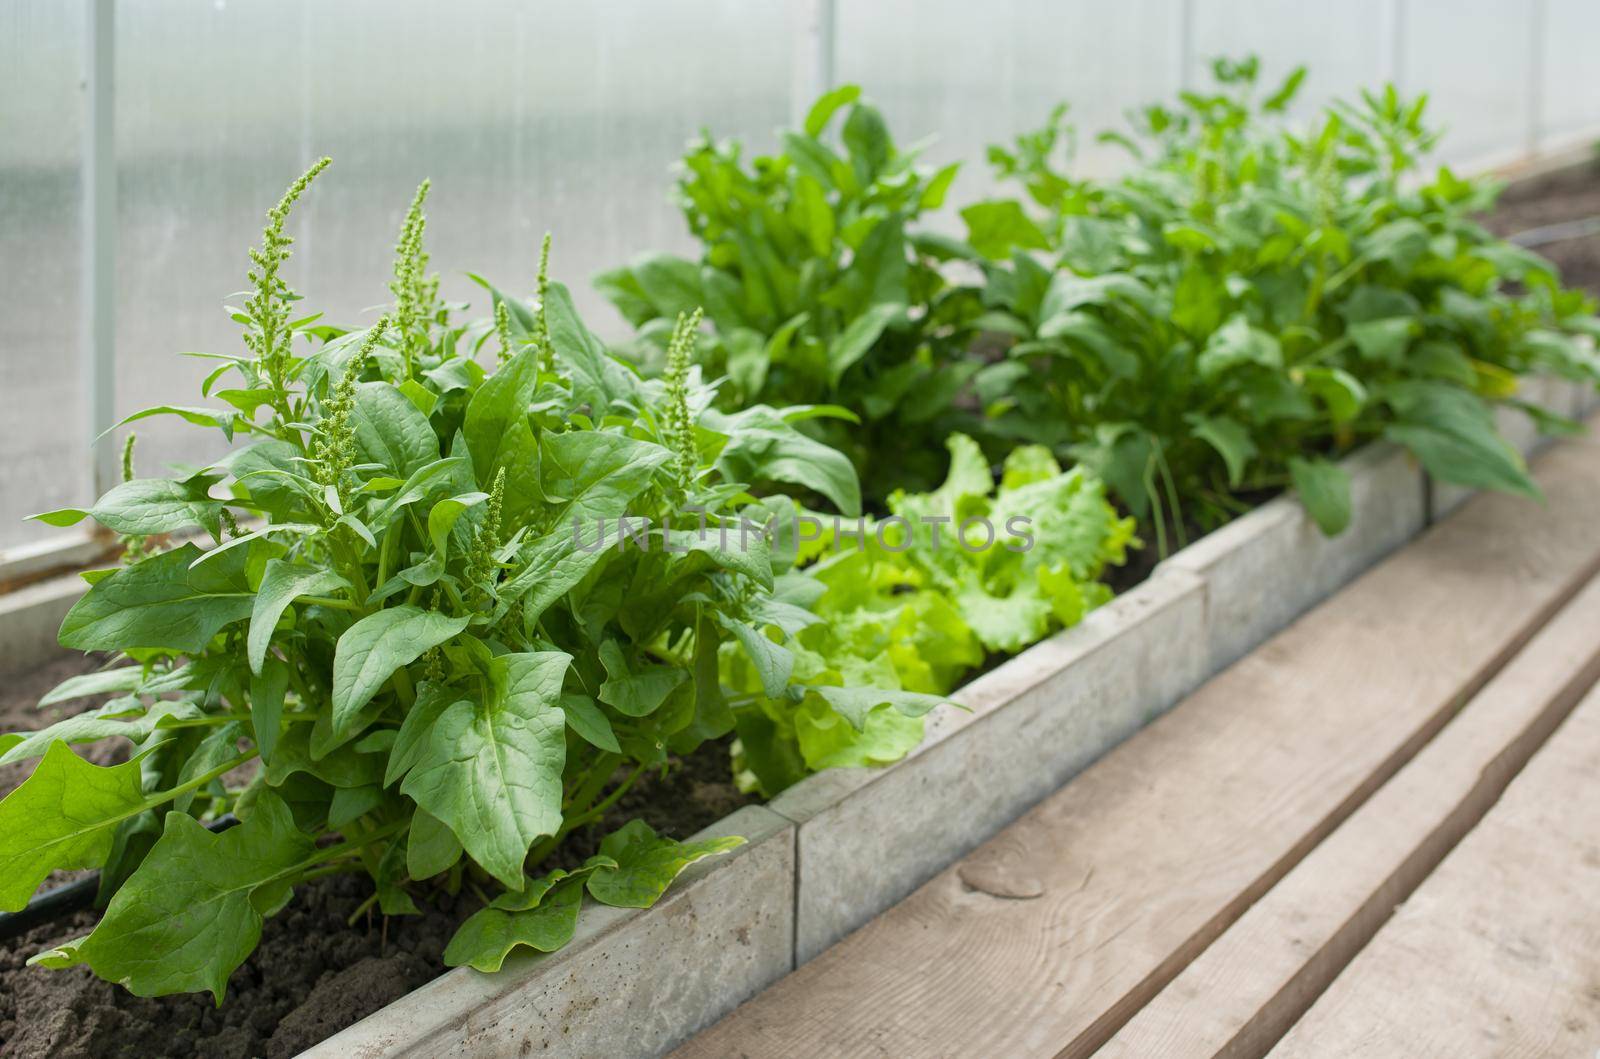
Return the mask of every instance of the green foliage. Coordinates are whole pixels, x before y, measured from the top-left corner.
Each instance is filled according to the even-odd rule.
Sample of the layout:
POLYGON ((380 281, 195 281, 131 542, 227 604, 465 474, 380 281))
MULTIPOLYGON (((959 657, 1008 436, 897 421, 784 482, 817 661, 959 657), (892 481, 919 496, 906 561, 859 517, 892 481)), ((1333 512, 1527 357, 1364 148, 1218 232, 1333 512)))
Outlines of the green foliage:
POLYGON ((701 138, 691 144, 681 163, 676 195, 691 232, 704 248, 698 262, 658 253, 597 277, 596 285, 641 332, 634 353, 653 360, 679 315, 703 306, 712 330, 700 353, 708 371, 728 378, 723 407, 733 410, 759 402, 787 405, 839 405, 850 411, 806 423, 807 432, 851 456, 863 475, 869 497, 879 500, 896 486, 936 481, 938 443, 958 417, 951 402, 977 365, 965 355, 974 298, 946 284, 936 265, 949 251, 940 240, 911 231, 922 213, 940 208, 958 167, 931 171, 916 164, 916 151, 895 146, 880 112, 861 99, 857 86, 843 86, 818 99, 801 129, 783 131, 779 153, 747 160, 740 144, 701 138))
POLYGON ((118 654, 118 668, 66 682, 53 699, 114 691, 111 704, 39 732, 0 736, 0 757, 43 760, 0 806, 0 909, 19 909, 51 870, 102 867, 109 906, 92 933, 37 959, 50 967, 80 963, 144 996, 203 988, 217 995, 298 883, 338 871, 369 875, 384 914, 408 915, 441 886, 499 893, 450 946, 449 962, 495 967, 516 944, 550 950, 570 938, 585 893, 602 904, 649 905, 685 866, 741 841, 680 844, 635 822, 610 835, 583 871, 529 877, 576 829, 594 827, 643 774, 734 730, 733 710, 716 676, 721 653, 749 651, 775 697, 810 694, 790 655, 790 622, 766 536, 730 548, 721 533, 772 512, 744 483, 788 481, 856 510, 859 490, 848 460, 794 428, 807 412, 758 405, 735 415, 712 410, 715 393, 690 362, 694 317, 684 320, 666 380, 645 380, 608 354, 573 311, 567 291, 540 271, 540 301, 529 305, 488 286, 494 318, 458 325, 425 272, 423 186, 403 223, 388 316, 353 333, 289 317, 296 296, 281 279, 288 207, 323 166, 319 162, 272 212, 241 321, 250 355, 226 358, 204 387, 227 407, 159 408, 244 441, 216 464, 171 478, 128 479, 89 508, 40 516, 59 525, 86 518, 158 545, 168 534, 205 533, 212 541, 153 549, 120 569, 97 572, 61 627, 63 645, 118 654), (135 743, 134 760, 105 769, 77 757, 70 745, 112 736, 135 743), (201 825, 231 811, 243 826, 217 834, 201 825), (474 358, 488 342, 493 371, 474 358))
POLYGON ((978 666, 1076 623, 1111 595, 1100 579, 1149 526, 1161 552, 1291 486, 1327 534, 1351 521, 1351 485, 1337 458, 1362 441, 1391 438, 1443 480, 1538 495, 1519 456, 1495 431, 1496 405, 1522 408, 1549 430, 1573 425, 1517 400, 1518 379, 1533 372, 1600 381, 1590 306, 1538 258, 1490 237, 1472 218, 1493 202, 1493 188, 1442 169, 1427 183, 1414 174, 1432 141, 1423 105, 1388 91, 1326 108, 1303 135, 1281 123, 1304 72, 1259 99, 1255 60, 1216 63, 1217 87, 1144 112, 1126 144, 1138 164, 1108 183, 1072 178, 1058 160, 1073 147, 1065 107, 989 161, 1027 196, 967 204, 964 243, 912 231, 924 212, 940 208, 957 169, 922 170, 852 85, 825 94, 776 155, 746 160, 738 144, 697 140, 684 158, 678 198, 703 254, 696 262, 655 254, 597 280, 641 334, 629 352, 658 379, 609 354, 550 276, 546 235, 531 301, 487 283, 488 317, 462 323, 428 271, 424 183, 400 227, 386 316, 351 332, 300 316, 285 278, 290 210, 327 163, 316 163, 270 212, 237 320, 246 354, 220 356, 197 405, 158 405, 127 418, 171 415, 241 443, 214 464, 167 477, 136 477, 130 436, 122 481, 93 504, 34 516, 56 526, 91 519, 122 537, 123 566, 96 572, 60 629, 64 646, 115 654, 113 668, 64 682, 45 703, 110 693, 111 702, 40 731, 0 734, 0 765, 37 760, 33 774, 0 803, 0 910, 20 908, 52 870, 101 867, 104 916, 90 934, 34 958, 52 968, 80 963, 142 995, 208 990, 217 997, 297 884, 335 872, 364 873, 385 916, 468 885, 485 900, 447 947, 445 962, 493 972, 519 947, 548 953, 573 938, 584 902, 648 907, 690 863, 733 849, 737 837, 684 844, 631 820, 576 869, 549 869, 569 835, 598 826, 644 774, 731 734, 740 785, 772 795, 815 769, 893 762, 923 738, 923 716, 978 666), (135 744, 125 765, 96 767, 71 748, 110 737, 135 744), (956 258, 983 270, 981 288, 948 284, 940 266, 956 258), (846 518, 805 513, 785 488, 846 518), (218 834, 203 825, 231 812, 242 826, 218 834))
POLYGON ((998 487, 976 442, 961 434, 949 438, 950 470, 944 485, 927 494, 894 493, 885 519, 839 523, 813 517, 800 534, 802 554, 822 557, 801 576, 780 577, 775 600, 784 607, 773 619, 792 618, 794 677, 810 688, 802 698, 767 692, 753 652, 724 651, 724 682, 747 692, 751 701, 736 711, 742 783, 771 794, 819 768, 874 765, 894 761, 916 746, 923 734, 921 715, 992 653, 1012 654, 1062 628, 1072 626, 1111 595, 1099 579, 1108 565, 1124 563, 1134 521, 1116 516, 1099 481, 1079 467, 1064 473, 1048 451, 1038 446, 1018 446, 1006 460, 998 487))
MULTIPOLYGON (((1441 480, 1535 494, 1518 454, 1496 433, 1491 406, 1514 399, 1518 377, 1537 371, 1590 382, 1600 377, 1595 358, 1575 337, 1597 329, 1584 297, 1562 288, 1548 263, 1490 236, 1472 217, 1493 203, 1493 187, 1442 169, 1428 183, 1410 179, 1436 138, 1424 122, 1425 98, 1402 100, 1392 88, 1328 107, 1302 136, 1278 119, 1303 80, 1303 70, 1258 102, 1256 62, 1217 62, 1217 87, 1144 112, 1132 137, 1114 137, 1135 152, 1131 173, 1105 183, 1074 180, 1060 169, 1059 145, 1070 136, 1059 108, 1046 127, 990 154, 999 174, 1023 184, 1034 212, 1020 222, 968 216, 973 241, 987 252, 983 326, 1012 338, 1007 357, 976 377, 992 446, 1012 437, 1043 441, 1099 472, 1127 508, 1153 527, 1163 554, 1195 527, 1206 530, 1245 508, 1252 495, 1293 484, 1325 532, 1338 532, 1351 515, 1348 481, 1329 460, 1366 440, 1384 436, 1408 447, 1441 480)), ((1541 423, 1560 430, 1565 421, 1534 410, 1541 423)))

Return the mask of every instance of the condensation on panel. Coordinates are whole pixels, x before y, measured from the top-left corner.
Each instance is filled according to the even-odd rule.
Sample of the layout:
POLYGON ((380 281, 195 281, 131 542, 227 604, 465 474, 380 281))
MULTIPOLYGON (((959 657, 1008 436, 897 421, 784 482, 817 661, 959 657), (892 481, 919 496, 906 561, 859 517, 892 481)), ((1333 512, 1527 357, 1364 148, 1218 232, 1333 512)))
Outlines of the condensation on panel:
POLYGON ((1400 83, 1408 94, 1428 92, 1430 123, 1445 130, 1438 157, 1451 164, 1472 167, 1506 162, 1523 153, 1528 146, 1530 107, 1531 4, 1507 3, 1500 0, 1455 0, 1451 3, 1413 2, 1404 5, 1400 83))
POLYGON ((1544 146, 1571 147, 1574 137, 1600 135, 1600 5, 1593 0, 1545 0, 1546 14, 1542 47, 1543 65, 1540 71, 1540 132, 1544 146))
POLYGON ((1289 114, 1302 120, 1318 113, 1330 99, 1354 97, 1361 89, 1379 88, 1392 77, 1394 0, 1343 0, 1334 4, 1285 3, 1281 0, 1195 0, 1193 40, 1190 57, 1194 88, 1210 84, 1210 62, 1219 57, 1238 59, 1253 55, 1261 60, 1262 95, 1272 91, 1297 66, 1305 66, 1308 72, 1289 114))
POLYGON ((88 423, 80 399, 79 162, 82 131, 80 77, 84 28, 83 5, 52 0, 11 0, 0 6, 0 397, 4 404, 4 426, 0 430, 0 550, 62 532, 21 519, 28 513, 83 502, 89 489, 86 449, 88 423))
POLYGON ((1055 103, 1069 102, 1079 145, 1073 169, 1080 174, 1106 173, 1120 165, 1121 151, 1095 142, 1097 132, 1122 125, 1126 109, 1170 97, 1177 87, 1177 49, 1181 34, 1177 0, 1147 0, 1115 4, 1063 4, 1034 0, 1010 0, 975 6, 955 0, 839 0, 837 71, 839 80, 857 82, 881 107, 898 141, 908 145, 932 134, 938 136, 924 156, 934 163, 962 160, 965 166, 952 191, 951 208, 997 190, 985 159, 986 148, 1043 125, 1055 103))
POLYGON ((625 324, 591 286, 592 275, 651 248, 693 252, 682 218, 670 201, 671 166, 700 127, 743 139, 754 149, 770 149, 789 112, 793 4, 711 0, 665 4, 644 0, 516 5, 488 0, 443 4, 373 2, 312 7, 308 33, 309 143, 337 160, 310 211, 313 237, 308 288, 343 320, 371 318, 359 312, 384 300, 395 234, 420 179, 431 179, 427 244, 447 296, 484 305, 482 292, 462 275, 473 270, 513 293, 532 290, 542 233, 554 234, 553 275, 571 288, 582 312, 601 333, 621 335, 625 324))
MULTIPOLYGON (((238 0, 201 4, 180 0, 157 0, 119 7, 117 147, 119 196, 116 411, 119 417, 155 404, 203 405, 199 385, 217 362, 182 356, 186 352, 244 354, 239 328, 223 310, 247 284, 248 249, 259 242, 266 213, 303 166, 300 4, 275 0, 238 0)), ((172 465, 204 463, 222 453, 226 443, 218 432, 164 416, 137 424, 139 473, 162 473, 172 465)), ((286 275, 296 286, 305 274, 298 247, 286 275)), ((288 227, 298 237, 305 231, 304 217, 297 214, 288 227)))

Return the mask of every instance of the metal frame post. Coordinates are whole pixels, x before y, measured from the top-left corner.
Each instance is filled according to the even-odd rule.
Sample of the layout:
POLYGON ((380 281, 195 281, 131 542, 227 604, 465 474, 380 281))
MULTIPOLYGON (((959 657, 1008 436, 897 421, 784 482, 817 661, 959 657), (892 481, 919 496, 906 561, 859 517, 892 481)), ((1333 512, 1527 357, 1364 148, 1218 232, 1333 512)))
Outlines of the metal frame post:
POLYGON ((82 346, 83 391, 87 414, 89 471, 92 496, 97 497, 118 480, 118 456, 111 438, 97 443, 94 439, 115 422, 115 269, 117 218, 117 192, 115 138, 115 0, 85 0, 85 113, 82 166, 82 289, 83 323, 82 346))
POLYGON ((1529 33, 1526 125, 1524 146, 1526 155, 1531 158, 1539 154, 1543 143, 1545 102, 1543 86, 1549 12, 1547 0, 1531 0, 1528 5, 1529 33))
POLYGON ((1194 88, 1197 59, 1195 52, 1195 0, 1180 0, 1176 21, 1174 46, 1176 50, 1175 63, 1179 90, 1190 90, 1194 88))
POLYGON ((803 22, 797 35, 792 84, 791 121, 796 128, 802 123, 811 105, 817 97, 834 86, 836 77, 835 62, 837 27, 835 0, 799 0, 803 22))

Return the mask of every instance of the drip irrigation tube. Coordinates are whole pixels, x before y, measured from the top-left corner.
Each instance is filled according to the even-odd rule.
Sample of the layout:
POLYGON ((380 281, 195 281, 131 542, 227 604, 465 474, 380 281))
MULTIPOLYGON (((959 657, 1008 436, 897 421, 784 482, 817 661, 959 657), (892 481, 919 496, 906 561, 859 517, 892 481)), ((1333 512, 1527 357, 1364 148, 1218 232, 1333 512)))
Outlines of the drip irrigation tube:
POLYGON ((1525 248, 1533 248, 1559 242, 1600 234, 1600 215, 1537 227, 1510 235, 1507 241, 1525 248))
MULTIPOLYGON (((84 877, 37 895, 21 910, 11 913, 0 913, 0 943, 10 942, 28 931, 76 912, 92 908, 99 886, 100 872, 93 872, 84 877)), ((215 833, 231 828, 240 821, 229 813, 206 826, 215 833)))

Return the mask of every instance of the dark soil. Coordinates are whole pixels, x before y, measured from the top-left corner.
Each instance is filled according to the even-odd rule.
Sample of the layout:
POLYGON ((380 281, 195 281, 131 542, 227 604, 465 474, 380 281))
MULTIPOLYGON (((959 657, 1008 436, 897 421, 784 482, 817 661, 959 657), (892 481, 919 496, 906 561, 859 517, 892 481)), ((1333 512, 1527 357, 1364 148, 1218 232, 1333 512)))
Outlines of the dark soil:
MULTIPOLYGON (((6 676, 0 683, 0 733, 39 729, 82 711, 97 707, 105 701, 105 696, 72 701, 40 709, 36 707, 39 700, 63 680, 98 669, 104 660, 96 656, 65 655, 46 662, 26 672, 6 676)), ((107 765, 126 760, 127 744, 119 739, 80 748, 80 753, 97 764, 107 765)), ((0 767, 0 796, 10 792, 32 771, 30 763, 0 767)))
MULTIPOLYGON (((365 877, 342 876, 323 879, 299 888, 288 908, 265 924, 260 947, 232 976, 224 1006, 216 1008, 208 994, 143 999, 93 977, 86 968, 52 971, 24 967, 28 956, 90 930, 97 915, 87 911, 0 945, 0 1056, 61 1059, 162 1056, 249 1057, 295 1055, 443 973, 442 952, 457 925, 481 905, 475 897, 438 894, 418 902, 425 910, 422 916, 388 919, 371 914, 351 927, 345 923, 372 891, 365 877)), ((732 781, 727 742, 717 742, 674 764, 666 777, 645 777, 611 810, 603 826, 578 833, 552 858, 553 866, 578 862, 596 849, 601 836, 630 818, 641 817, 661 832, 683 838, 755 800, 739 792, 732 781)))
POLYGON ((302 887, 287 910, 266 922, 260 948, 231 978, 225 1006, 215 1007, 209 995, 192 994, 143 999, 94 977, 85 967, 50 972, 23 966, 29 955, 92 928, 96 913, 79 912, 66 923, 42 927, 0 950, 0 1053, 22 1057, 127 1057, 200 1055, 222 1057, 291 1056, 432 978, 442 968, 440 957, 456 922, 471 910, 466 901, 450 901, 422 916, 392 922, 386 939, 381 921, 345 925, 371 888, 366 881, 345 875, 302 887))

